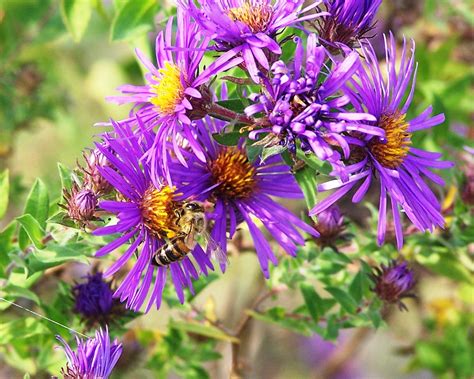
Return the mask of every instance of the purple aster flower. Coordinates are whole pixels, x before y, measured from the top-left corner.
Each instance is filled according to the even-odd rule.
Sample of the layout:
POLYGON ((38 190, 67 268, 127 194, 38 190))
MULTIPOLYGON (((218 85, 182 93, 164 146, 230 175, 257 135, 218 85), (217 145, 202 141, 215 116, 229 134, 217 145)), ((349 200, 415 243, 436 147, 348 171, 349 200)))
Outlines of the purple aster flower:
POLYGON ((350 53, 341 63, 334 63, 332 71, 327 72, 324 63, 328 57, 325 48, 318 45, 316 35, 312 34, 308 36, 306 55, 300 38, 295 38, 296 44, 296 50, 293 64, 287 65, 281 61, 275 62, 271 70, 272 74, 270 79, 264 79, 264 90, 262 94, 255 94, 250 97, 257 103, 246 108, 247 115, 263 114, 268 120, 268 127, 256 130, 249 135, 253 139, 259 134, 268 132, 277 136, 281 144, 287 146, 290 152, 295 153, 298 140, 303 151, 308 152, 313 151, 321 160, 328 160, 334 163, 340 159, 340 153, 333 146, 340 146, 346 158, 350 155, 349 142, 355 138, 342 134, 346 132, 358 132, 370 135, 384 136, 383 130, 366 123, 370 121, 375 121, 375 117, 364 112, 356 113, 344 110, 349 103, 349 98, 339 93, 360 66, 360 61, 357 52, 350 53))
MULTIPOLYGON (((180 190, 186 198, 195 194, 197 200, 208 201, 215 205, 213 216, 214 223, 211 233, 212 238, 225 252, 227 238, 232 238, 238 225, 242 222, 246 223, 253 239, 260 264, 265 277, 269 276, 269 261, 276 265, 277 260, 265 236, 253 220, 258 219, 278 243, 288 254, 295 256, 298 245, 304 245, 305 239, 297 229, 318 237, 316 231, 285 208, 274 201, 271 196, 286 198, 302 198, 302 194, 288 166, 284 164, 278 156, 269 157, 265 162, 250 162, 241 143, 237 146, 219 146, 210 134, 220 132, 224 126, 224 122, 208 118, 196 122, 197 138, 201 141, 206 157, 206 162, 202 162, 189 151, 186 153, 190 163, 188 168, 177 165, 170 169, 174 183, 179 185, 180 190)), ((225 264, 221 261, 221 269, 225 270, 225 264)))
MULTIPOLYGON (((158 34, 156 41, 156 66, 152 63, 137 49, 136 54, 148 71, 145 76, 146 82, 145 86, 124 85, 118 89, 125 95, 108 98, 116 103, 134 103, 134 111, 148 128, 158 127, 153 148, 148 151, 147 158, 164 176, 168 176, 165 150, 167 141, 172 140, 176 155, 183 165, 187 165, 179 150, 178 139, 186 138, 198 157, 204 161, 204 155, 199 149, 191 130, 191 120, 203 117, 207 112, 211 102, 211 96, 207 83, 213 76, 242 62, 242 58, 236 57, 237 51, 229 51, 217 59, 204 70, 200 71, 200 64, 211 38, 203 35, 199 25, 193 21, 188 13, 178 7, 177 20, 177 29, 173 31, 173 16, 169 19, 165 31, 158 34)), ((135 122, 135 116, 122 122, 135 122)))
POLYGON ((432 107, 428 108, 412 120, 407 120, 406 114, 413 98, 416 72, 414 60, 414 43, 409 55, 404 41, 399 68, 396 64, 397 60, 395 42, 391 34, 386 49, 387 79, 384 78, 372 47, 368 42, 363 45, 362 51, 365 58, 365 64, 358 72, 358 78, 353 81, 354 91, 346 91, 357 112, 367 111, 376 117, 376 125, 385 131, 385 137, 355 135, 351 141, 350 156, 343 171, 344 176, 350 179, 330 181, 319 186, 320 191, 338 188, 338 190, 319 203, 310 211, 310 215, 318 215, 355 187, 357 183, 362 182, 352 198, 353 202, 358 202, 363 199, 372 182, 377 181, 380 188, 378 239, 379 246, 384 242, 387 226, 387 206, 390 201, 398 249, 402 248, 403 242, 402 223, 400 219, 400 209, 404 212, 415 226, 422 231, 432 230, 437 226, 443 227, 444 219, 440 211, 440 204, 430 188, 425 182, 425 177, 439 185, 444 185, 444 180, 429 169, 434 168, 440 169, 452 167, 453 163, 439 160, 441 153, 429 152, 410 146, 412 133, 440 124, 445 120, 443 114, 431 117, 432 107))
POLYGON ((389 303, 398 303, 400 310, 407 310, 406 306, 401 301, 402 298, 407 297, 412 297, 414 294, 409 293, 414 286, 415 282, 413 271, 409 269, 406 262, 397 263, 396 261, 392 261, 388 266, 382 265, 375 269, 375 273, 371 276, 375 286, 374 286, 373 290, 382 301, 389 303))
POLYGON ((99 272, 92 275, 87 275, 85 282, 77 284, 72 288, 72 294, 74 301, 74 312, 79 314, 85 323, 90 327, 97 324, 103 325, 112 323, 118 318, 126 313, 123 306, 117 299, 113 298, 113 291, 111 287, 111 283, 104 280, 102 272, 99 272))
POLYGON ((183 191, 179 188, 169 186, 166 182, 152 179, 156 175, 152 172, 151 165, 140 159, 153 143, 153 139, 149 133, 136 134, 125 124, 113 123, 116 133, 115 137, 105 136, 109 148, 97 144, 97 148, 104 154, 111 163, 111 167, 100 167, 101 174, 117 189, 119 201, 103 201, 99 204, 100 208, 117 216, 118 222, 95 230, 93 234, 98 236, 116 234, 117 238, 97 251, 96 256, 100 257, 110 253, 128 242, 131 243, 116 262, 103 275, 108 277, 114 274, 130 260, 135 253, 137 260, 113 295, 126 302, 127 309, 139 310, 152 287, 146 311, 154 304, 159 308, 162 300, 162 294, 167 278, 168 268, 180 301, 184 302, 183 288, 188 287, 192 290, 191 278, 197 279, 199 274, 189 256, 193 256, 202 273, 207 274, 208 268, 213 269, 211 262, 199 245, 189 254, 182 259, 165 266, 157 266, 151 263, 154 255, 167 240, 174 237, 179 233, 175 210, 182 204, 176 195, 183 191))
POLYGON ((323 18, 316 20, 316 28, 322 42, 329 47, 347 46, 352 47, 357 40, 365 36, 374 26, 374 19, 382 0, 324 0, 325 8, 329 14, 323 18))
POLYGON ((259 82, 259 71, 270 69, 269 56, 282 54, 280 45, 276 41, 276 35, 288 26, 296 26, 306 20, 314 19, 327 13, 313 13, 301 16, 319 5, 320 0, 301 10, 304 0, 199 0, 200 9, 196 6, 193 0, 180 0, 180 4, 190 12, 199 24, 203 31, 213 38, 217 51, 232 51, 239 54, 243 57, 246 68, 254 81, 259 82))
POLYGON ((334 205, 319 214, 317 222, 315 222, 315 229, 319 232, 320 236, 316 241, 319 245, 324 246, 334 246, 335 242, 341 237, 343 232, 345 228, 344 222, 344 218, 338 206, 334 205))
POLYGON ((111 343, 107 328, 96 331, 95 337, 84 341, 76 337, 77 348, 75 352, 61 336, 56 336, 63 346, 67 359, 67 363, 66 367, 62 369, 62 374, 65 379, 108 379, 113 369, 120 357, 122 352, 122 345, 116 340, 111 343))

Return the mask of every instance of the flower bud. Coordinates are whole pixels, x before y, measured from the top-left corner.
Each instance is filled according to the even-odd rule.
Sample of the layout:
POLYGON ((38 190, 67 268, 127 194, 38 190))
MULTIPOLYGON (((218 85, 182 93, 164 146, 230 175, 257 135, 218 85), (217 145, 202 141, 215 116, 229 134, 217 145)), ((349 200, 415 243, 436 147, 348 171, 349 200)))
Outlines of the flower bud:
POLYGON ((374 270, 376 271, 372 276, 375 286, 373 290, 382 301, 389 303, 396 303, 401 310, 407 310, 406 306, 401 302, 401 298, 414 296, 408 292, 414 287, 415 281, 413 271, 409 269, 406 262, 397 263, 396 261, 392 261, 388 266, 382 265, 374 270))
POLYGON ((64 191, 64 198, 66 201, 66 205, 62 207, 66 208, 68 215, 72 220, 79 221, 88 221, 94 219, 94 215, 98 202, 97 197, 93 191, 87 188, 83 189, 79 188, 78 184, 74 184, 70 191, 64 191))
POLYGON ((318 216, 318 220, 315 224, 315 229, 320 233, 320 237, 315 241, 321 246, 330 246, 334 244, 341 235, 345 228, 344 223, 344 218, 338 206, 334 205, 322 212, 318 216))

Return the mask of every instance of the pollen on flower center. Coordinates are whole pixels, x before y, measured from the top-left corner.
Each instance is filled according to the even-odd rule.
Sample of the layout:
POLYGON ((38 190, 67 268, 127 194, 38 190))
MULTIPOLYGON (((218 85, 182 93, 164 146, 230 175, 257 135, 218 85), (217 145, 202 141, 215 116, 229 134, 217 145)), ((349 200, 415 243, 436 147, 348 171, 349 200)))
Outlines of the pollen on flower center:
POLYGON ((273 15, 273 8, 265 1, 257 3, 254 3, 249 0, 245 0, 241 6, 228 9, 228 14, 229 18, 233 21, 239 21, 245 24, 255 33, 261 32, 265 31, 267 27, 270 22, 273 15))
POLYGON ((181 72, 177 65, 166 61, 163 68, 159 69, 159 76, 154 78, 157 82, 157 84, 151 84, 152 91, 155 95, 150 98, 150 102, 159 108, 159 112, 163 115, 169 115, 175 112, 175 108, 184 97, 184 87, 181 78, 181 72))
POLYGON ((394 169, 399 167, 403 162, 409 151, 409 146, 411 143, 411 133, 407 132, 409 124, 405 121, 406 115, 399 112, 397 112, 390 114, 382 115, 378 126, 386 132, 385 139, 381 140, 377 138, 373 138, 369 143, 369 149, 379 163, 388 168, 394 169))
POLYGON ((216 159, 210 165, 210 170, 214 181, 220 184, 217 190, 223 195, 230 198, 247 198, 254 190, 256 182, 256 169, 249 161, 244 152, 235 147, 229 147, 221 150, 216 159))
POLYGON ((144 193, 144 195, 140 206, 144 224, 150 232, 162 237, 172 238, 176 234, 177 230, 175 219, 174 209, 176 208, 176 203, 173 199, 174 195, 174 189, 167 186, 158 189, 152 186, 144 193))

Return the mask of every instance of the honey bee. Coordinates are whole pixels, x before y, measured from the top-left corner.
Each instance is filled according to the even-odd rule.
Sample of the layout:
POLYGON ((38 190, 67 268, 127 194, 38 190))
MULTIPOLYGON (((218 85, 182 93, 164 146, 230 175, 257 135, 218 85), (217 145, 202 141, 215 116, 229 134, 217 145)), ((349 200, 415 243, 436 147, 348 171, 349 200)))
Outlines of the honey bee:
POLYGON ((227 262, 227 258, 226 254, 212 238, 207 231, 207 222, 203 205, 195 201, 190 202, 184 202, 181 207, 175 210, 176 219, 175 222, 179 232, 176 236, 172 238, 159 249, 155 253, 152 258, 152 264, 156 266, 166 266, 183 259, 194 249, 198 242, 198 237, 201 237, 208 246, 208 250, 216 257, 221 264, 227 262))

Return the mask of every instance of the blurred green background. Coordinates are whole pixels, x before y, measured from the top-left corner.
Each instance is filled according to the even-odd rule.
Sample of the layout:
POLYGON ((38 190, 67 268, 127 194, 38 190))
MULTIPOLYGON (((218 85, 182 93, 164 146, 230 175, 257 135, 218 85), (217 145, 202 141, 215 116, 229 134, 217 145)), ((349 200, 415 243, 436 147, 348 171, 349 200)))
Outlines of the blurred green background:
MULTIPOLYGON (((59 197, 61 188, 56 166, 57 161, 73 168, 85 148, 90 147, 96 135, 105 130, 94 123, 127 116, 129 109, 106 103, 105 96, 114 95, 116 87, 124 83, 141 84, 142 74, 132 50, 138 46, 148 52, 156 32, 173 10, 171 3, 160 1, 111 1, 91 0, 70 8, 71 1, 41 0, 0 0, 0 170, 10 169, 12 184, 8 219, 20 213, 28 189, 37 177, 43 178, 53 196, 59 197), (133 14, 139 8, 139 13, 124 24, 123 14, 133 14)), ((343 334, 338 349, 315 338, 299 337, 283 329, 256 322, 251 324, 243 355, 252 367, 251 378, 318 378, 320 365, 336 350, 347 345, 350 353, 327 378, 456 378, 456 370, 443 370, 459 351, 462 366, 470 363, 469 349, 462 349, 462 341, 472 326, 463 316, 468 302, 468 315, 472 310, 472 286, 465 286, 445 277, 429 275, 419 284, 420 300, 409 303, 410 313, 395 313, 389 320, 389 328, 377 331, 349 331, 343 334), (443 349, 433 349, 429 343, 416 343, 423 339, 442 339, 446 336, 457 342, 457 346, 443 345, 443 349), (415 349, 419 360, 411 365, 413 372, 406 372, 415 349)), ((419 64, 416 100, 417 111, 434 103, 435 113, 446 112, 447 123, 420 137, 418 143, 432 150, 443 150, 462 166, 461 147, 474 139, 473 117, 474 113, 473 70, 474 57, 473 34, 474 14, 472 1, 418 0, 383 1, 373 43, 381 49, 383 45, 381 33, 392 30, 399 39, 404 35, 415 39, 419 64)), ((236 322, 235 315, 248 303, 260 285, 260 275, 254 255, 244 254, 233 261, 225 280, 216 282, 200 296, 200 307, 216 307, 215 313, 228 322, 236 322), (242 276, 249 278, 243 284, 242 276)), ((137 325, 152 328, 165 324, 170 315, 166 308, 140 319, 137 325)), ((218 346, 225 357, 207 366, 212 377, 221 378, 229 367, 227 345, 218 346)), ((0 361, 0 378, 15 378, 20 376, 0 361)), ((148 369, 132 374, 133 366, 123 377, 154 377, 148 369)), ((291 298, 280 300, 291 304, 291 298)), ((472 338, 472 328, 467 334, 472 338)), ((467 253, 472 258, 473 250, 467 253)))

